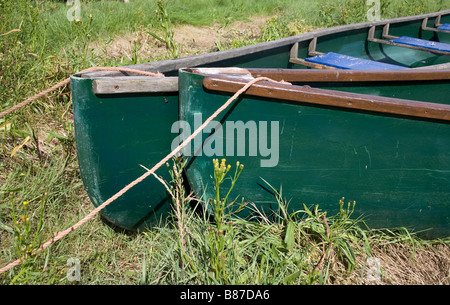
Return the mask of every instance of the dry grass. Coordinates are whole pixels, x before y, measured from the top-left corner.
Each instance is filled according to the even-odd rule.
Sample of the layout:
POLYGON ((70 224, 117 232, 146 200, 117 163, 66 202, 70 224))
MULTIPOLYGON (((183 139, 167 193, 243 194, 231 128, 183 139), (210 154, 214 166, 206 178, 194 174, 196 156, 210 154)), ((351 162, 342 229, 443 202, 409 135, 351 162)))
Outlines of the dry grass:
POLYGON ((374 248, 374 256, 379 259, 382 270, 381 284, 411 285, 450 285, 450 245, 439 244, 434 247, 427 245, 419 249, 415 249, 410 245, 397 243, 386 245, 381 245, 374 248))
POLYGON ((357 265, 352 273, 348 274, 344 265, 339 262, 335 262, 333 270, 330 275, 330 281, 334 284, 338 284, 351 285, 355 284, 370 285, 450 285, 450 245, 442 243, 432 245, 425 242, 419 246, 406 242, 381 243, 375 239, 371 244, 372 256, 362 255, 358 255, 356 259, 357 265))

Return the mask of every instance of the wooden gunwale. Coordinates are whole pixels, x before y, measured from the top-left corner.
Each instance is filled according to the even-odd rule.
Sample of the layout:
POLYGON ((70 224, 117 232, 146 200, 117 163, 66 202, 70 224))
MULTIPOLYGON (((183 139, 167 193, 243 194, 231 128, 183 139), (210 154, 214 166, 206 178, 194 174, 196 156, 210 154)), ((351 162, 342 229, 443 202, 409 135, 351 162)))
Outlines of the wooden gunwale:
POLYGON ((281 69, 245 69, 254 77, 258 77, 262 76, 271 78, 279 81, 283 80, 289 82, 355 82, 400 81, 414 81, 437 80, 446 80, 450 79, 450 69, 436 70, 430 69, 412 70, 303 70, 281 69))
MULTIPOLYGON (((441 65, 436 65, 443 68, 432 69, 433 65, 427 69, 416 69, 392 71, 376 70, 364 71, 366 70, 311 70, 273 69, 246 69, 244 73, 249 73, 254 77, 265 76, 280 81, 282 80, 290 82, 357 82, 388 81, 400 81, 441 80, 450 79, 450 67, 448 63, 441 65)), ((95 79, 93 82, 93 93, 98 94, 142 93, 155 92, 178 92, 178 77, 157 77, 153 78, 138 76, 123 76, 121 77, 95 79)))
MULTIPOLYGON (((361 111, 368 111, 386 114, 444 121, 450 121, 450 105, 394 98, 346 92, 333 90, 312 88, 308 86, 302 86, 276 83, 267 81, 262 81, 255 84, 246 91, 245 95, 267 98, 278 100, 349 109, 361 111)), ((314 71, 311 75, 317 76, 316 80, 324 81, 323 75, 334 75, 334 81, 341 81, 339 77, 345 81, 352 81, 356 72, 360 77, 359 81, 398 81, 397 72, 378 71, 365 76, 363 71, 351 71, 344 73, 340 71, 326 70, 328 71, 314 71)), ((218 75, 206 75, 203 84, 206 89, 222 92, 234 93, 244 86, 249 81, 238 77, 218 75)), ((449 79, 449 71, 443 71, 437 75, 428 71, 423 70, 416 72, 398 73, 406 80, 442 80, 449 79), (413 79, 405 77, 413 74, 413 79)), ((291 70, 283 76, 283 71, 277 70, 271 71, 263 70, 259 72, 252 70, 254 75, 273 77, 279 80, 290 81, 302 81, 305 73, 291 70)))

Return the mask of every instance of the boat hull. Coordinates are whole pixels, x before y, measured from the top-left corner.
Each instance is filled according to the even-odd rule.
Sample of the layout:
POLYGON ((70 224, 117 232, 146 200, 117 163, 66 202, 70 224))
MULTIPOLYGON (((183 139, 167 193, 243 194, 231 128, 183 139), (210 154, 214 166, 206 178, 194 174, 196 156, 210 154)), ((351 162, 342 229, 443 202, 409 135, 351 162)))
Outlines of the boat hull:
MULTIPOLYGON (((355 217, 362 216, 370 228, 381 228, 406 227, 414 231, 427 230, 428 236, 447 236, 450 232, 450 140, 450 123, 446 122, 420 119, 333 107, 294 103, 273 99, 243 96, 215 119, 220 125, 219 130, 201 134, 194 140, 203 143, 200 148, 193 145, 186 154, 190 161, 186 171, 189 184, 198 194, 205 194, 205 198, 213 198, 213 158, 225 158, 227 163, 233 165, 238 161, 245 166, 231 197, 242 196, 267 215, 279 208, 272 187, 281 191, 291 211, 302 210, 304 204, 310 207, 317 204, 331 215, 339 211, 339 200, 344 197, 346 201, 356 202, 355 217), (229 124, 236 126, 236 122, 242 122, 246 133, 230 132, 229 124), (215 156, 204 150, 215 146, 215 156), (258 147, 256 154, 251 152, 250 146, 258 147), (269 128, 261 128, 263 121, 269 128), (243 154, 238 152, 238 147, 242 148, 243 154)), ((186 121, 188 126, 196 126, 199 115, 205 120, 232 95, 204 89, 203 83, 205 76, 182 70, 179 75, 181 120, 186 121)), ((365 94, 376 92, 388 97, 409 98, 412 84, 399 84, 393 89, 378 83, 371 86, 341 85, 335 83, 333 89, 343 89, 365 94)), ((436 92, 448 92, 449 80, 440 83, 430 82, 429 86, 423 82, 420 90, 415 91, 416 99, 431 102, 437 100, 449 104, 449 98, 441 94, 428 94, 432 89, 436 92)), ((250 209, 240 214, 246 216, 250 209)))
MULTIPOLYGON (((87 192, 94 206, 98 206, 146 171, 141 165, 150 168, 170 152, 177 134, 172 131, 172 125, 179 120, 179 96, 177 92, 154 88, 146 83, 149 77, 127 76, 119 72, 94 72, 72 75, 71 82, 77 151, 82 179, 87 192), (104 82, 108 83, 112 89, 104 91, 99 89, 104 82), (120 80, 120 84, 113 83, 120 80)), ((352 25, 314 31, 296 36, 242 48, 178 59, 128 66, 127 68, 153 72, 162 72, 167 77, 177 77, 180 68, 201 66, 206 67, 224 67, 229 66, 258 68, 309 69, 291 62, 293 44, 298 43, 296 57, 306 57, 312 39, 317 38, 317 50, 323 52, 338 51, 349 55, 412 67, 434 64, 445 64, 449 62, 448 56, 417 50, 407 50, 397 47, 369 42, 365 42, 370 27, 376 26, 375 37, 379 37, 385 23, 391 23, 391 34, 418 35, 426 39, 431 37, 442 42, 450 42, 448 33, 430 33, 419 30, 423 18, 428 17, 430 26, 440 13, 442 22, 450 22, 450 10, 439 13, 352 25)), ((130 230, 143 229, 154 224, 162 217, 166 217, 170 209, 170 200, 164 187, 151 176, 101 211, 102 216, 114 225, 130 230)), ((165 179, 170 180, 165 167, 156 172, 165 179)))
MULTIPOLYGON (((178 119, 178 96, 167 94, 160 96, 153 94, 138 94, 122 96, 95 95, 92 90, 93 79, 71 78, 72 91, 76 97, 73 108, 77 151, 81 174, 85 188, 93 204, 98 206, 146 171, 143 167, 151 167, 165 156, 170 150, 171 123, 178 119)), ((170 209, 170 198, 162 184, 150 177, 134 187, 120 197, 112 204, 102 210, 101 215, 112 224, 131 230, 143 229, 148 223, 157 223, 161 217, 166 217, 170 209)), ((170 181, 170 177, 166 168, 162 168, 155 173, 170 181)))

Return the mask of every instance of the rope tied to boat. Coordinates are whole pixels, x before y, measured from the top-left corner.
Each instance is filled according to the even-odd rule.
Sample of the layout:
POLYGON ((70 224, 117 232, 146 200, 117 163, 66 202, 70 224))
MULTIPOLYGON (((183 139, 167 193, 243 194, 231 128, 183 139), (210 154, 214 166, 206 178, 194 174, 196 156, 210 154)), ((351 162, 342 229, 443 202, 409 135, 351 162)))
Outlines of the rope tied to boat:
MULTIPOLYGON (((114 195, 93 210, 76 224, 63 231, 58 232, 55 236, 39 247, 36 253, 44 250, 54 243, 73 231, 80 227, 92 218, 107 206, 120 197, 133 187, 151 175, 155 175, 155 171, 158 169, 173 157, 179 152, 197 136, 208 124, 222 112, 235 100, 249 88, 254 84, 261 81, 267 81, 286 84, 286 81, 278 81, 265 77, 259 77, 251 80, 247 83, 231 97, 209 117, 205 120, 203 124, 199 127, 177 147, 173 150, 165 157, 150 169, 146 169, 145 173, 127 185, 114 195)), ((20 264, 23 258, 20 258, 0 269, 0 274, 20 264)), ((52 88, 57 88, 57 84, 55 86, 45 91, 50 92, 52 88)), ((58 85, 62 86, 60 82, 58 85)), ((133 72, 137 72, 134 69, 133 72)))
MULTIPOLYGON (((65 79, 57 84, 31 97, 0 113, 0 118, 19 109, 36 100, 43 97, 57 89, 69 83, 70 81, 70 77, 65 79)), ((92 67, 81 71, 78 73, 84 73, 98 71, 115 71, 133 73, 149 76, 154 76, 164 77, 164 74, 158 72, 156 73, 126 68, 114 67, 92 67)))

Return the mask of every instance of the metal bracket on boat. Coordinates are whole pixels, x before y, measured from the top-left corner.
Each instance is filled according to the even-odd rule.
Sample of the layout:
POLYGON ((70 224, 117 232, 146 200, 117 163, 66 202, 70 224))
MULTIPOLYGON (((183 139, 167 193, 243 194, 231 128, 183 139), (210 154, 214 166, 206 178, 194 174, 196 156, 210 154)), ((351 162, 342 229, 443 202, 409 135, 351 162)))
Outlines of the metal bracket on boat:
POLYGON ((438 15, 435 20, 435 22, 434 27, 428 27, 427 25, 428 21, 428 17, 424 18, 422 22, 421 29, 425 31, 432 31, 437 32, 450 33, 450 31, 446 30, 439 29, 437 28, 443 24, 440 23, 441 17, 441 15, 438 15))
MULTIPOLYGON (((294 64, 298 64, 301 65, 318 69, 337 69, 337 68, 319 64, 306 61, 306 60, 298 57, 298 42, 295 42, 291 48, 290 53, 290 57, 289 62, 294 64)), ((316 51, 317 41, 317 37, 315 37, 310 41, 308 49, 308 56, 316 56, 324 54, 324 53, 316 51)))
POLYGON ((389 23, 383 26, 382 37, 383 39, 375 38, 375 26, 370 27, 368 34, 368 36, 367 41, 372 42, 386 44, 396 46, 404 47, 413 49, 441 54, 446 55, 450 55, 450 52, 438 50, 431 49, 415 46, 397 43, 384 39, 392 39, 399 38, 398 36, 394 36, 389 34, 390 25, 389 23))

